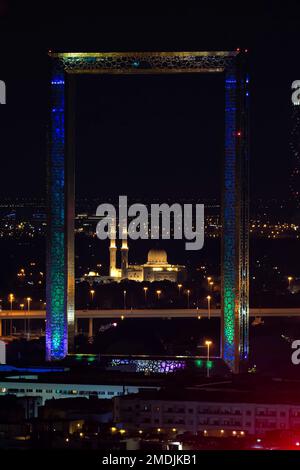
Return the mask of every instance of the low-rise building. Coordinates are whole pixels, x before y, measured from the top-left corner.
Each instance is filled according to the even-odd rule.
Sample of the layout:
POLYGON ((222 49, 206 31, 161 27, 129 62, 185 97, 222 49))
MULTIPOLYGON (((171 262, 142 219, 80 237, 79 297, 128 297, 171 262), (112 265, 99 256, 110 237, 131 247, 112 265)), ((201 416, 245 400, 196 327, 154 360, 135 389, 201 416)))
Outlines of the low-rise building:
POLYGON ((102 372, 96 369, 93 373, 89 373, 85 370, 80 373, 67 372, 55 373, 29 374, 3 374, 0 378, 0 397, 4 395, 11 394, 21 397, 25 396, 30 397, 41 397, 42 404, 51 399, 82 397, 95 397, 104 399, 108 399, 125 394, 134 394, 144 389, 160 389, 159 379, 127 373, 117 373, 102 372))
POLYGON ((143 393, 114 398, 114 421, 126 428, 143 430, 157 429, 161 431, 173 430, 179 433, 187 432, 220 435, 263 435, 270 430, 277 430, 300 429, 300 394, 276 392, 276 387, 269 389, 255 391, 219 389, 211 386, 206 389, 192 390, 182 389, 143 393))

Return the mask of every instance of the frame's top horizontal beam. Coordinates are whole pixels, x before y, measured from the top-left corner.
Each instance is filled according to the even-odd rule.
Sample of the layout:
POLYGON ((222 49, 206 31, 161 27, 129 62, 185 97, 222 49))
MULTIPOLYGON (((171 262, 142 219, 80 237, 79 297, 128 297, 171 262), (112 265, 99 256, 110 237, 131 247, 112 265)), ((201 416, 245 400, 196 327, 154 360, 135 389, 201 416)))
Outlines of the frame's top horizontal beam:
POLYGON ((192 56, 199 57, 234 57, 240 53, 237 51, 206 51, 176 52, 157 52, 159 51, 151 52, 55 52, 49 51, 48 53, 51 58, 71 59, 74 58, 102 58, 106 57, 119 58, 126 56, 127 57, 154 57, 152 56, 161 57, 188 57, 192 56))
POLYGON ((198 73, 203 72, 208 73, 218 73, 230 68, 235 62, 238 51, 196 51, 194 52, 91 52, 49 52, 50 56, 53 60, 56 70, 60 69, 69 74, 140 74, 183 73, 198 73))

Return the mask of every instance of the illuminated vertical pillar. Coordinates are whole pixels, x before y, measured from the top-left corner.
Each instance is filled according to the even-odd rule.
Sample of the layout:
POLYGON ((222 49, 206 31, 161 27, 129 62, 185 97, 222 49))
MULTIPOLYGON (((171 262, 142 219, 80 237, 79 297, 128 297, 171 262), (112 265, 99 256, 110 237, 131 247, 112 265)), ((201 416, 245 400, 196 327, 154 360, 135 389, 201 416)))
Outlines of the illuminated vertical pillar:
POLYGON ((238 149, 239 153, 240 197, 240 237, 239 242, 240 246, 239 253, 239 290, 240 294, 239 303, 239 357, 241 362, 247 364, 249 352, 249 121, 248 117, 249 109, 249 77, 244 71, 243 66, 240 71, 239 90, 239 120, 238 125, 241 132, 240 144, 238 149))
POLYGON ((54 60, 51 81, 51 111, 47 176, 48 190, 47 252, 46 325, 46 357, 47 361, 63 359, 68 354, 68 323, 71 331, 69 337, 72 341, 74 334, 74 282, 74 226, 72 206, 74 208, 74 185, 72 181, 72 160, 73 156, 71 152, 67 152, 70 156, 65 158, 65 73, 54 60))
POLYGON ((111 233, 109 250, 110 258, 110 269, 109 274, 112 278, 116 276, 117 264, 117 256, 116 237, 116 231, 114 223, 111 226, 111 233))
POLYGON ((67 75, 66 91, 65 93, 67 101, 66 106, 66 112, 68 123, 66 129, 67 135, 65 157, 65 168, 66 176, 65 193, 66 197, 65 204, 65 210, 66 254, 66 308, 68 335, 68 352, 74 352, 75 347, 74 343, 75 337, 75 245, 74 241, 75 225, 75 107, 74 103, 75 95, 75 77, 72 75, 67 75))
POLYGON ((123 233, 121 251, 121 268, 122 278, 125 278, 126 276, 126 272, 128 268, 128 249, 127 234, 127 230, 125 229, 123 229, 123 233))
POLYGON ((248 293, 249 285, 248 238, 248 151, 247 104, 248 96, 247 85, 248 79, 244 76, 242 67, 231 66, 225 73, 225 148, 223 194, 222 209, 222 319, 222 330, 221 349, 223 358, 231 370, 236 373, 240 371, 241 363, 246 361, 248 357, 249 345, 248 331, 249 311, 248 293))

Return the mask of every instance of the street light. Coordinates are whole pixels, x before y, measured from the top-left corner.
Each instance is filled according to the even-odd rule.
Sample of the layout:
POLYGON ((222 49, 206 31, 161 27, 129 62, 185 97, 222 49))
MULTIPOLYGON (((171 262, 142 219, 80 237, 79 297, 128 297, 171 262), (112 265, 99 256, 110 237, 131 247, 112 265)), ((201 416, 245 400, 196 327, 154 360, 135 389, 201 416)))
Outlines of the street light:
POLYGON ((207 376, 209 379, 209 369, 210 371, 209 365, 210 355, 209 357, 210 349, 211 344, 212 346, 212 342, 211 340, 207 340, 206 339, 205 344, 207 347, 207 376))
POLYGON ((186 291, 187 295, 187 307, 189 310, 190 306, 190 295, 191 291, 189 289, 186 291))
POLYGON ((209 284, 211 291, 212 292, 213 291, 213 287, 214 283, 213 281, 210 281, 209 284))
MULTIPOLYGON (((25 316, 24 323, 24 334, 26 334, 26 318, 25 316)), ((25 307, 24 303, 21 303, 20 305, 20 309, 23 311, 24 309, 24 305, 25 307)))
MULTIPOLYGON (((12 294, 9 294, 10 308, 11 311, 13 308, 13 302, 15 298, 14 299, 14 294, 10 293, 12 294)), ((10 335, 12 335, 12 318, 10 321, 10 335)))
POLYGON ((156 290, 157 298, 158 301, 160 298, 161 292, 163 291, 159 290, 156 290))
POLYGON ((15 294, 10 293, 12 294, 9 294, 10 309, 11 311, 13 308, 13 301, 15 300, 14 295, 15 294))
POLYGON ((146 287, 143 287, 145 300, 145 306, 147 303, 147 297, 148 287, 144 286, 146 287))
POLYGON ((182 284, 179 284, 177 285, 178 289, 178 296, 180 296, 180 293, 183 286, 182 284))
POLYGON ((91 289, 93 290, 90 290, 91 300, 91 306, 93 303, 94 296, 95 294, 95 290, 91 289))
MULTIPOLYGON (((27 326, 28 324, 27 339, 31 338, 30 337, 30 319, 28 316, 27 326)), ((27 309, 29 313, 30 310, 30 302, 33 300, 29 297, 26 298, 27 304, 27 309)), ((26 318, 25 321, 26 323, 26 318)))
POLYGON ((124 306, 124 310, 126 310, 126 297, 127 291, 125 290, 124 289, 123 294, 124 306))
POLYGON ((208 308, 208 318, 210 321, 211 313, 211 296, 209 295, 205 298, 207 298, 208 308))
POLYGON ((291 284, 292 280, 293 282, 293 277, 292 276, 288 276, 288 287, 290 290, 291 284))

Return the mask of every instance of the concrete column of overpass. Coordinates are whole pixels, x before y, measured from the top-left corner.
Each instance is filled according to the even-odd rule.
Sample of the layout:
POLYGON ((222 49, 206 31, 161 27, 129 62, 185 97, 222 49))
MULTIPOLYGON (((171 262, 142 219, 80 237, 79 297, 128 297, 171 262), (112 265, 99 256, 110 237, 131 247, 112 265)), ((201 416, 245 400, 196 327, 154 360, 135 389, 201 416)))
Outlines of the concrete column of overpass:
POLYGON ((93 337, 93 318, 89 318, 89 326, 88 333, 88 337, 93 337))

